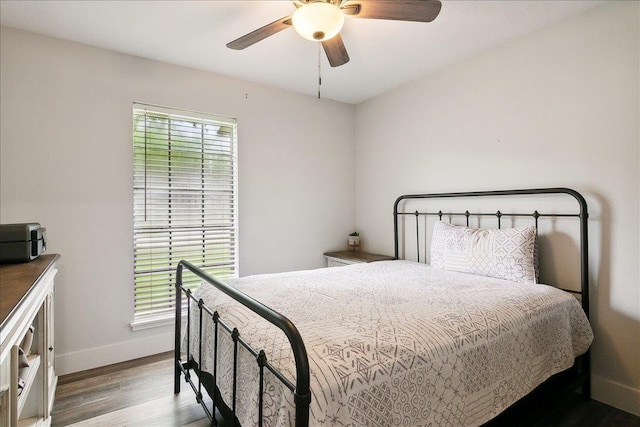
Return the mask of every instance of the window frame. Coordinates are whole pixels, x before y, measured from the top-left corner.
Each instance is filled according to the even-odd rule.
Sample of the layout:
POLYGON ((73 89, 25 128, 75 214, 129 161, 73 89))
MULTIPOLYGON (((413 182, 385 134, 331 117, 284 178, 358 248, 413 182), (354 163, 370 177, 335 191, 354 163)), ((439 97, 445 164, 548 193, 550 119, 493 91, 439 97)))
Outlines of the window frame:
MULTIPOLYGON (((212 270, 217 277, 223 278, 237 277, 239 265, 238 245, 238 162, 237 122, 234 118, 134 102, 132 110, 133 186, 133 320, 130 326, 133 331, 172 324, 175 316, 175 268, 181 259, 186 259, 200 268, 212 270), (153 137, 148 129, 152 120, 156 120, 153 137), (136 127, 141 120, 144 126, 144 136, 140 135, 141 129, 136 127), (196 198, 199 204, 196 209, 192 209, 196 198)), ((195 290, 200 282, 195 276, 184 281, 186 286, 195 290)))

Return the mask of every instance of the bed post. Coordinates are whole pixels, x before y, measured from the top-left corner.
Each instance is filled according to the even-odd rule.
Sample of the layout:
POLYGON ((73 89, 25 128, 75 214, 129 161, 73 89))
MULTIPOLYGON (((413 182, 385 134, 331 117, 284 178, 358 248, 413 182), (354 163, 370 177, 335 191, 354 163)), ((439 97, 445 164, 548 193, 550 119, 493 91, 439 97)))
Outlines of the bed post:
MULTIPOLYGON (((588 242, 588 217, 587 204, 583 196, 579 193, 570 189, 565 190, 572 195, 578 202, 580 206, 580 218, 581 230, 580 234, 581 266, 581 303, 583 309, 588 319, 590 314, 589 287, 590 286, 589 279, 588 242)), ((591 396, 590 352, 590 348, 581 356, 582 362, 580 367, 583 371, 583 374, 585 379, 582 385, 582 394, 585 399, 590 400, 591 396)))
POLYGON ((182 271, 183 267, 180 263, 177 268, 177 274, 175 288, 176 295, 175 296, 175 319, 174 363, 174 394, 180 393, 180 377, 181 371, 180 367, 181 343, 180 344, 181 335, 182 295, 181 286, 182 288, 182 271))

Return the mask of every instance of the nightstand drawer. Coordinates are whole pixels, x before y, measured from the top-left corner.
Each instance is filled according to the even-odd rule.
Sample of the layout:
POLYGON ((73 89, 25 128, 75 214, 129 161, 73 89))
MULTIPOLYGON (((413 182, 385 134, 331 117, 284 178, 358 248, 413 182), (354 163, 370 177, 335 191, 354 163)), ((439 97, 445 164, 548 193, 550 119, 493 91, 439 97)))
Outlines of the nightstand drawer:
POLYGON ((327 267, 336 267, 343 266, 355 263, 356 262, 350 262, 336 258, 330 257, 325 257, 326 259, 327 267))

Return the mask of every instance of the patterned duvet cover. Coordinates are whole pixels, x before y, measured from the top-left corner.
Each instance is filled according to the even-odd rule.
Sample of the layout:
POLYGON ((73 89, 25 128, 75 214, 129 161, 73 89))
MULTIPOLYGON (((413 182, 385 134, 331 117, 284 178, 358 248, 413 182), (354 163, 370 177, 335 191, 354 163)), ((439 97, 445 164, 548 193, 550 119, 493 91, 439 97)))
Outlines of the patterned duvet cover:
MULTIPOLYGON (((312 399, 310 409, 310 426, 476 426, 488 421, 552 375, 572 366, 574 358, 587 350, 593 337, 589 323, 577 300, 568 293, 546 285, 531 285, 436 269, 410 261, 386 261, 333 268, 246 277, 226 282, 294 321, 299 330, 309 355, 312 399)), ((258 350, 264 349, 270 362, 295 384, 295 367, 288 340, 281 331, 204 282, 195 293, 231 327, 237 326, 242 337, 258 350)), ((242 348, 239 359, 238 417, 243 426, 257 426, 258 408, 258 368, 254 357, 242 348)), ((294 424, 293 395, 273 375, 266 372, 264 426, 289 426, 294 424)), ((232 341, 225 333, 219 344, 218 384, 224 399, 231 403, 232 365, 232 341)), ((203 370, 213 372, 213 327, 205 324, 203 370)), ((198 337, 192 333, 191 344, 197 353, 198 337)))

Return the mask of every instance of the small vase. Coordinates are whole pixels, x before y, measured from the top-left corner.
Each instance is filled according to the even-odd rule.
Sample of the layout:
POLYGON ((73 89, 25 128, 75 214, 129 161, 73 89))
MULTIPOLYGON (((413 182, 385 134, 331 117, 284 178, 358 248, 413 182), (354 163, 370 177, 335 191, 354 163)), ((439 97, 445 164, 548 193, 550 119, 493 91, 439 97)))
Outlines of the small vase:
POLYGON ((348 236, 348 245, 350 250, 355 251, 360 244, 360 237, 358 236, 348 236))

